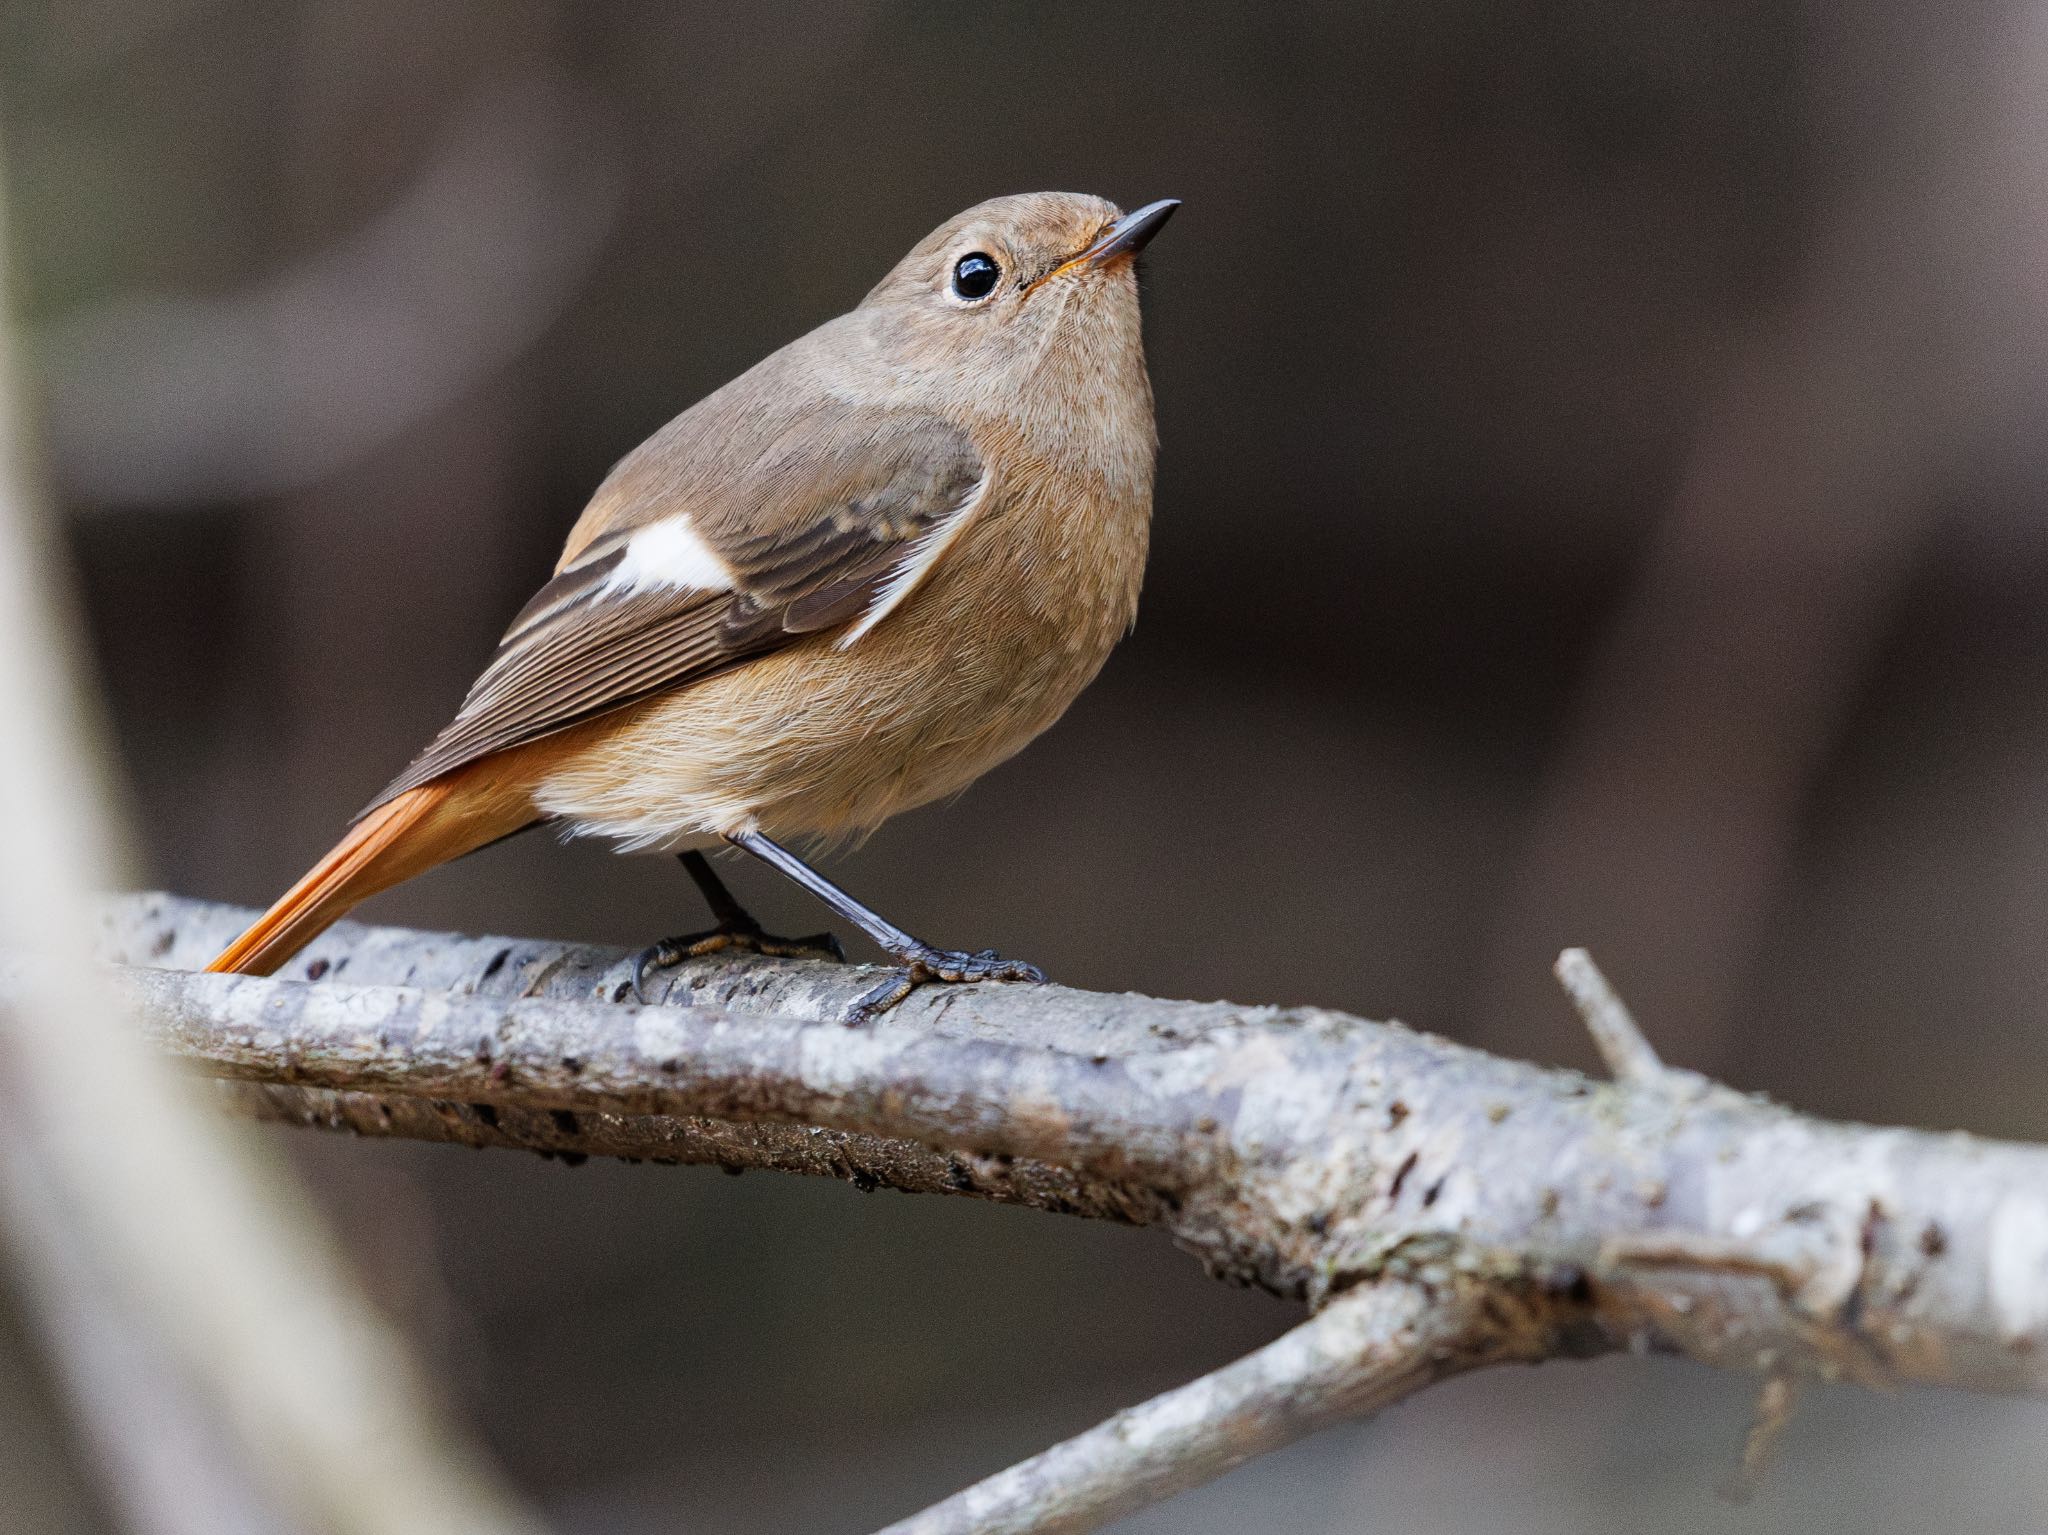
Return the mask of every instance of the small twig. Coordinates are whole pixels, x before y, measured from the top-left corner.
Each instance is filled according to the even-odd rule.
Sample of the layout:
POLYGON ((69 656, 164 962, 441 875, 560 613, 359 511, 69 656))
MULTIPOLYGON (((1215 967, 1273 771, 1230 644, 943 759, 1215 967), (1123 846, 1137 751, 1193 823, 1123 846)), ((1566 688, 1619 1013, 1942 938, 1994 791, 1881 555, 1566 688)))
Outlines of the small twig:
POLYGON ((1629 1011, 1584 948, 1568 948, 1559 955, 1553 971, 1579 1013, 1612 1077, 1618 1082, 1646 1085, 1663 1079, 1668 1071, 1629 1011))
POLYGON ((1345 1292, 1314 1318, 1257 1351, 1183 1386, 1125 1410, 1082 1434, 984 1480, 883 1531, 878 1535, 1073 1535, 1212 1479, 1245 1460, 1272 1451, 1335 1422, 1376 1411, 1478 1360, 1471 1348, 1478 1318, 1466 1305, 1410 1284, 1388 1283, 1345 1292))
POLYGON ((1751 1424, 1746 1436, 1740 1468, 1721 1488, 1723 1496, 1733 1502, 1746 1502, 1754 1493, 1774 1454, 1783 1432, 1793 1416, 1802 1392, 1802 1381, 1794 1375, 1781 1372, 1768 1377, 1759 1391, 1751 1424))

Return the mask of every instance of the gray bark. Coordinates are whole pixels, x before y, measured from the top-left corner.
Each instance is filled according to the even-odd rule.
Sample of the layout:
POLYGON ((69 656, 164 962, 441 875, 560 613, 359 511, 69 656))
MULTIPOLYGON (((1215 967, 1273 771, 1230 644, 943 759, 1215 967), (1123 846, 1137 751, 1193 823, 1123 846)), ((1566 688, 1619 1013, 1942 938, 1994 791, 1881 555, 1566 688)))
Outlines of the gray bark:
MULTIPOLYGON (((1174 1002, 1022 985, 924 989, 877 1024, 854 1030, 837 1021, 875 975, 864 968, 718 955, 665 976, 653 1006, 628 1002, 626 955, 609 949, 340 926, 275 980, 125 968, 120 979, 155 1042, 212 1078, 237 1111, 373 1134, 818 1173, 913 1191, 956 1193, 1165 1227, 1219 1275, 1308 1300, 1318 1316, 1261 1353, 1050 1452, 902 1526, 915 1531, 1082 1529, 1290 1437, 1473 1364, 1630 1350, 1671 1352, 1783 1383, 1805 1376, 2035 1393, 2048 1379, 2048 1150, 1953 1135, 1824 1123, 1663 1066, 1583 956, 1567 956, 1560 971, 1623 1079, 1611 1083, 1489 1056, 1419 1032, 1323 1010, 1174 1002)), ((247 914, 158 895, 117 900, 106 915, 104 956, 130 966, 202 963, 247 914)))
MULTIPOLYGON (((618 951, 340 926, 297 963, 299 981, 145 973, 127 978, 157 1039, 211 1076, 261 1086, 266 1113, 304 1106, 358 1129, 554 1150, 791 1167, 917 1190, 945 1190, 1168 1226, 1220 1271, 1311 1299, 1387 1274, 1470 1272, 1582 1294, 1585 1317, 1608 1346, 1655 1346, 1749 1368, 1804 1362, 1824 1372, 2032 1391, 2048 1377, 2048 1151, 1955 1135, 1829 1125, 1672 1070, 1620 1085, 1499 1059, 1411 1030, 1317 1009, 1233 1007, 1015 985, 924 989, 876 1027, 849 1030, 835 1021, 873 978, 864 968, 719 956, 666 976, 660 1006, 620 1005, 626 959, 618 951)), ((155 895, 119 902, 108 915, 107 957, 179 965, 209 954, 246 914, 155 895)))
POLYGON ((1434 1295, 1419 1285, 1390 1284, 1361 1287, 1338 1297, 1314 1318, 1244 1358, 1143 1404, 882 1531, 879 1535, 1053 1535, 1090 1530, 1343 1419, 1361 1416, 1481 1360, 1472 1343, 1493 1330, 1459 1298, 1434 1295))

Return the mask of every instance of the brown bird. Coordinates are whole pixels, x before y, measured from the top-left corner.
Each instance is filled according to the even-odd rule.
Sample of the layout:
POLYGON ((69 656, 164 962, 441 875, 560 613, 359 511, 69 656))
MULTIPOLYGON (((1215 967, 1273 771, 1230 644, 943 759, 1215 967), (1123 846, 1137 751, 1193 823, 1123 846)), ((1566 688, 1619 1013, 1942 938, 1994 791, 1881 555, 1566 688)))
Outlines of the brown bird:
POLYGON ((542 822, 612 839, 621 851, 676 851, 711 905, 718 927, 646 950, 636 971, 735 944, 777 953, 836 942, 770 939, 724 888, 702 853, 729 843, 765 861, 861 929, 903 967, 861 1000, 859 1017, 892 1005, 919 982, 1044 978, 1033 965, 923 944, 841 891, 774 838, 862 836, 893 815, 959 790, 1054 723, 1134 621, 1149 533, 1156 441, 1133 259, 1179 205, 1167 199, 1126 214, 1095 196, 1043 193, 992 199, 951 219, 918 244, 853 310, 788 345, 671 421, 615 467, 572 529, 554 575, 516 617, 454 719, 358 819, 349 834, 208 968, 268 975, 361 900, 430 868, 542 822))

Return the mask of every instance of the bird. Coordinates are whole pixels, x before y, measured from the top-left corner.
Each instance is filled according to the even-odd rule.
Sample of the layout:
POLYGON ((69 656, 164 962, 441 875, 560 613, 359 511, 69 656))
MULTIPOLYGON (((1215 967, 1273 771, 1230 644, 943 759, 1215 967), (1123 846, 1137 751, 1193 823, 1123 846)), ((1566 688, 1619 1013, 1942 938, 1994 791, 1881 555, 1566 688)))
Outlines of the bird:
POLYGON ((680 414, 616 464, 573 525, 553 574, 516 615, 452 720, 354 821, 339 843, 208 966, 209 971, 270 975, 359 902, 431 868, 538 825, 677 856, 710 905, 715 927, 643 949, 632 978, 729 946, 771 953, 841 952, 831 935, 791 940, 769 936, 726 888, 704 854, 734 847, 776 869, 874 941, 894 965, 849 1011, 849 1023, 875 1017, 927 982, 1043 981, 1040 969, 989 950, 945 950, 914 937, 839 888, 788 845, 855 841, 898 813, 956 793, 1055 723, 1134 623, 1150 536, 1157 441, 1135 259, 1180 205, 1169 198, 1126 212, 1095 195, 1032 193, 993 198, 952 217, 915 245, 855 307, 787 345, 680 414))

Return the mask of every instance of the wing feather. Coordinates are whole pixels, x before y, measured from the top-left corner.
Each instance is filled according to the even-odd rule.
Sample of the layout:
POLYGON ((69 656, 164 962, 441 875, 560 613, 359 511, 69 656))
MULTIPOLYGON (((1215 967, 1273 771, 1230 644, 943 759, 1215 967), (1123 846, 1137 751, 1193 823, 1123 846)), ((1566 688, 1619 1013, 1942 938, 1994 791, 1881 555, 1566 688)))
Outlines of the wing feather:
MULTIPOLYGON (((473 761, 753 660, 802 636, 844 625, 855 639, 901 600, 978 504, 985 468, 964 432, 934 417, 911 413, 861 417, 846 407, 822 407, 765 432, 742 472, 707 484, 625 460, 599 496, 636 481, 657 489, 656 497, 621 500, 608 528, 582 541, 571 559, 522 608, 452 722, 369 808, 473 761), (722 589, 650 580, 647 560, 636 565, 635 538, 666 535, 708 551, 733 579, 722 589)), ((665 452, 685 446, 670 437, 665 452)))

